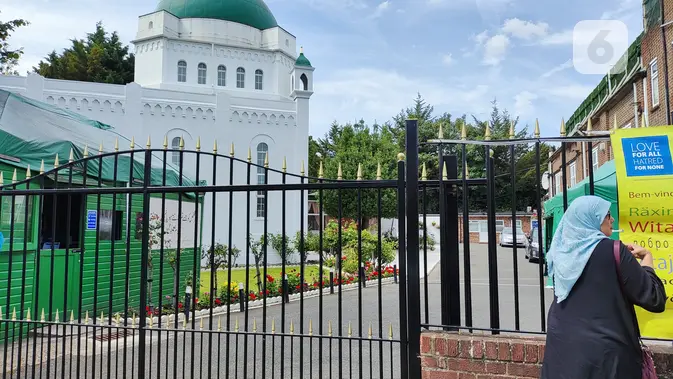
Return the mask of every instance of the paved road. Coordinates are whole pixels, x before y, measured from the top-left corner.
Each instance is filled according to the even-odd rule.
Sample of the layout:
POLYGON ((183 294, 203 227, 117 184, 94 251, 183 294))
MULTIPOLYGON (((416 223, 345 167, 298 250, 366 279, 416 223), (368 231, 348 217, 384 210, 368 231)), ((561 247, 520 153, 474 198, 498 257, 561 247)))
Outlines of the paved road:
MULTIPOLYGON (((196 323, 197 332, 164 332, 151 331, 146 344, 146 377, 157 378, 215 378, 329 378, 360 377, 359 370, 362 366, 364 378, 399 378, 399 319, 400 309, 398 285, 391 284, 326 296, 321 301, 318 297, 305 299, 303 306, 298 302, 266 308, 266 316, 263 309, 251 309, 248 314, 248 329, 252 331, 252 320, 256 321, 258 335, 248 335, 247 355, 244 346, 246 336, 217 331, 217 319, 213 321, 215 331, 200 331, 200 321, 196 323), (308 327, 311 321, 313 337, 282 337, 271 334, 271 324, 275 319, 276 333, 281 333, 283 314, 286 333, 290 333, 290 325, 294 325, 294 333, 299 334, 302 327, 306 336, 309 332, 308 327), (365 341, 344 339, 339 343, 338 336, 348 337, 349 323, 352 337, 363 336, 365 341), (373 338, 384 340, 367 340, 370 323, 372 327, 373 338), (332 339, 328 334, 330 321, 332 325, 332 339), (392 326, 393 340, 389 341, 389 331, 392 326), (265 335, 263 321, 265 315, 267 322, 265 335), (262 375, 263 364, 267 375, 262 375), (230 359, 226 360, 228 346, 230 359), (263 348, 264 340, 266 345, 266 355, 263 348), (322 340, 322 357, 319 351, 322 340)), ((101 342, 97 341, 94 355, 93 338, 66 339, 66 354, 64 367, 62 340, 51 341, 50 364, 46 364, 47 358, 46 338, 38 342, 37 356, 33 353, 32 340, 24 343, 22 356, 26 357, 19 377, 31 378, 33 368, 45 378, 77 377, 90 378, 132 378, 138 367, 138 337, 125 339, 128 345, 124 350, 124 338, 111 340, 108 359, 108 342, 104 342, 101 356, 101 342), (43 359, 44 363, 33 366, 32 359, 34 355, 43 359), (71 352, 83 351, 78 359, 71 352)), ((522 330, 539 331, 541 327, 539 279, 536 266, 523 259, 524 252, 520 249, 518 256, 520 326, 522 330)), ((484 245, 471 245, 473 327, 489 327, 488 269, 487 250, 484 245)), ((514 329, 513 263, 512 250, 500 248, 498 252, 498 287, 502 328, 514 329)), ((440 264, 427 277, 428 303, 428 320, 431 325, 440 322, 440 264)), ((237 318, 241 332, 245 324, 245 314, 232 313, 229 320, 232 332, 237 318)), ((425 282, 423 280, 421 302, 422 321, 425 321, 425 282)), ((8 351, 8 361, 13 356, 18 357, 18 344, 8 351)), ((550 305, 551 290, 544 290, 545 306, 550 305)), ((223 331, 227 329, 227 315, 221 317, 223 331)), ((461 252, 461 283, 464 284, 462 265, 463 257, 461 252)), ((209 319, 204 318, 204 329, 208 329, 209 319)), ((463 295, 461 307, 464 315, 465 303, 463 295)), ((16 373, 6 378, 18 377, 16 373)))

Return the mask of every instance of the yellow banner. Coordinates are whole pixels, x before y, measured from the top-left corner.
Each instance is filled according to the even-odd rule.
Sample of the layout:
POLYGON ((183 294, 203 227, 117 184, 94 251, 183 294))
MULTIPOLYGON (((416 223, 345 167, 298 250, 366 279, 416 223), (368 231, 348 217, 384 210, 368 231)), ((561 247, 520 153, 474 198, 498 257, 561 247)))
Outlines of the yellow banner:
POLYGON ((635 243, 647 248, 653 253, 655 271, 665 284, 667 296, 666 311, 660 314, 650 313, 637 306, 636 310, 642 337, 673 339, 673 161, 671 153, 673 149, 673 126, 655 127, 623 129, 616 130, 611 138, 615 159, 618 189, 619 219, 620 239, 626 244, 635 243))

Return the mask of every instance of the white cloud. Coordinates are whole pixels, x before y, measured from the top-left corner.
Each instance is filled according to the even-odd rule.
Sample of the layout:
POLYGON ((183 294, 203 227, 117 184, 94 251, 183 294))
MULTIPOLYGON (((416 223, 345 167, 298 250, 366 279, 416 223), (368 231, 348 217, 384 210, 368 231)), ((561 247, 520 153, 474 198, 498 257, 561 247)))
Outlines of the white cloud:
POLYGON ((561 72, 569 68, 573 67, 573 61, 574 60, 570 59, 565 62, 561 64, 554 67, 540 76, 542 78, 547 78, 559 72, 561 72))
POLYGON ((534 109, 533 101, 539 97, 535 94, 525 90, 514 96, 515 104, 514 102, 515 114, 518 116, 527 116, 533 114, 534 109))
POLYGON ((534 22, 521 20, 517 18, 505 20, 502 29, 503 32, 519 39, 529 40, 546 36, 548 32, 549 26, 547 23, 542 22, 536 23, 534 22))
POLYGON ((391 4, 389 0, 388 0, 381 2, 376 8, 374 12, 371 17, 372 18, 376 18, 380 17, 389 9, 391 4))
POLYGON ((581 101, 585 99, 591 92, 596 87, 593 85, 568 84, 570 85, 555 86, 544 89, 549 95, 572 100, 581 101))
POLYGON ((510 45, 510 38, 503 34, 497 34, 487 40, 484 44, 484 50, 483 63, 487 65, 495 66, 499 64, 504 58, 510 45))
POLYGON ((452 65, 454 62, 454 60, 451 53, 447 54, 444 54, 442 58, 442 63, 447 66, 452 65))

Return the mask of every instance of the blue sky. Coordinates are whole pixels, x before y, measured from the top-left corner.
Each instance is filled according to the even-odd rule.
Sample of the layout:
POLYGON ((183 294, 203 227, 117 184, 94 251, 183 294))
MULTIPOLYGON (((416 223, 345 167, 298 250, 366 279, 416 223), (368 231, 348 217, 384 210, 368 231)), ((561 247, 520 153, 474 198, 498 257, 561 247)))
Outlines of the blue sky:
MULTIPOLYGON (((487 118, 493 98, 524 124, 532 125, 539 118, 543 135, 557 135, 561 118, 567 119, 600 80, 602 76, 580 74, 572 67, 572 29, 580 20, 615 19, 623 21, 629 29, 629 42, 634 40, 642 28, 641 0, 566 0, 562 1, 502 0, 265 0, 281 26, 295 35, 315 68, 315 91, 311 106, 311 135, 322 137, 333 120, 342 123, 363 119, 369 123, 386 121, 410 104, 419 92, 434 107, 436 113, 450 112, 455 118, 464 114, 487 118)), ((117 30, 126 43, 134 37, 137 26, 137 16, 154 10, 157 0, 4 0, 0 19, 25 18, 33 24, 18 31, 9 42, 14 46, 23 46, 26 51, 19 68, 24 73, 51 50, 66 47, 72 37, 82 38, 100 19, 108 30, 117 30)))

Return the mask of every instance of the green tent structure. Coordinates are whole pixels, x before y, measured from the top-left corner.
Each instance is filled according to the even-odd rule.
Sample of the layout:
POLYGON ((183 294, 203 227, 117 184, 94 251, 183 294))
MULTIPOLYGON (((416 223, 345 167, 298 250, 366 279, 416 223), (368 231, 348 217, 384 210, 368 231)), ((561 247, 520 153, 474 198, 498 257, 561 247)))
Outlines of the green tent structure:
MULTIPOLYGON (((11 185, 14 176, 19 183, 27 177, 29 167, 32 178, 28 186, 37 191, 47 189, 104 187, 141 187, 144 182, 146 151, 113 153, 116 141, 130 147, 130 141, 110 126, 72 112, 0 89, 0 172, 4 177, 4 187, 0 186, 0 233, 4 241, 0 245, 0 293, 10 293, 8 296, 0 296, 2 310, 16 312, 22 320, 29 310, 33 317, 46 313, 47 320, 52 320, 59 309, 62 317, 73 314, 77 317, 85 313, 104 310, 108 317, 110 306, 113 313, 138 313, 140 287, 147 286, 149 305, 174 294, 180 297, 201 256, 202 217, 197 217, 201 224, 196 226, 196 221, 184 221, 181 239, 193 232, 178 250, 174 245, 151 246, 147 283, 140 283, 144 207, 143 195, 86 193, 75 191, 42 195, 10 195, 7 191, 16 186, 19 190, 26 189, 27 183, 11 185), (179 269, 169 264, 171 255, 181 254, 179 269), (43 163, 45 167, 45 173, 37 177, 38 170, 43 163), (103 156, 99 156, 98 148, 101 144, 105 148, 103 156), (59 170, 52 170, 59 155, 59 170), (72 153, 73 163, 65 166, 72 153), (87 163, 81 161, 89 150, 87 163), (189 228, 184 222, 193 222, 189 228), (159 259, 163 251, 164 260, 159 259)), ((168 217, 175 213, 181 219, 184 213, 203 214, 203 194, 186 193, 150 194, 150 217, 160 217, 163 225, 181 222, 168 217), (182 214, 178 212, 178 203, 182 204, 182 214)), ((150 186, 162 185, 165 176, 166 186, 196 186, 196 182, 162 159, 163 153, 152 154, 150 186)), ((18 330, 12 330, 8 338, 13 339, 18 330)), ((0 326, 0 335, 4 335, 5 325, 0 326)))

